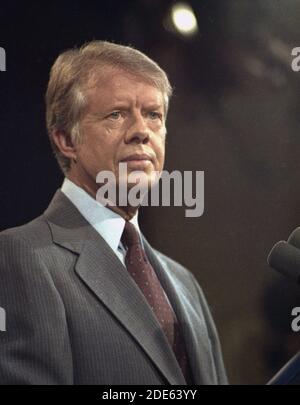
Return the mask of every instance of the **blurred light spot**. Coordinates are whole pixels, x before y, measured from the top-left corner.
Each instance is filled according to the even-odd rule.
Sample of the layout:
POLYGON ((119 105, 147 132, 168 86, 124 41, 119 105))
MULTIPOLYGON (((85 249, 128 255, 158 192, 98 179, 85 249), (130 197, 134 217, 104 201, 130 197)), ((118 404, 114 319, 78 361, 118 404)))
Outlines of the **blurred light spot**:
POLYGON ((195 34, 198 30, 198 26, 196 17, 192 9, 188 4, 184 3, 177 3, 172 7, 171 14, 172 21, 175 27, 181 34, 186 35, 191 35, 195 34))

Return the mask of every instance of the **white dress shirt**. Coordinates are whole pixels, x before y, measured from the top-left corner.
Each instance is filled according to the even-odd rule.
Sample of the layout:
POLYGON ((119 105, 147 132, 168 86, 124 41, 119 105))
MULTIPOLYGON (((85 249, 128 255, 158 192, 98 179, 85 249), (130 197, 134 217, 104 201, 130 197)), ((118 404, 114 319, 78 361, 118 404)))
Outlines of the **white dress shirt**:
MULTIPOLYGON (((110 209, 104 206, 91 196, 83 189, 67 178, 65 178, 61 188, 61 190, 66 196, 76 207, 83 216, 104 239, 123 264, 125 267, 125 259, 126 251, 121 241, 121 237, 125 226, 125 219, 110 209)), ((138 212, 130 221, 136 228, 140 235, 140 231, 138 223, 138 212)))

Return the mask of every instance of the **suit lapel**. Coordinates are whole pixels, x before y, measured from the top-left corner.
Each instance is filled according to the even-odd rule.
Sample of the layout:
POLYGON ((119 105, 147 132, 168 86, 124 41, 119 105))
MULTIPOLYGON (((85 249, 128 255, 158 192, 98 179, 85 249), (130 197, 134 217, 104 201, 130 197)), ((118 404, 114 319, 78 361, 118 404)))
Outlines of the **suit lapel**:
POLYGON ((156 270, 157 275, 166 293, 175 312, 186 344, 186 348, 195 384, 204 384, 217 380, 212 367, 207 367, 208 364, 213 364, 213 360, 211 352, 210 344, 205 321, 203 314, 195 311, 193 303, 193 298, 183 285, 178 285, 178 281, 173 276, 165 261, 155 252, 145 238, 143 238, 144 247, 148 257, 152 265, 156 270))
POLYGON ((54 243, 59 245, 78 254, 79 256, 75 266, 75 271, 79 277, 85 284, 122 324, 147 354, 170 384, 186 384, 173 352, 152 311, 145 298, 115 254, 103 239, 82 216, 77 209, 59 189, 45 213, 46 218, 51 230, 54 243))

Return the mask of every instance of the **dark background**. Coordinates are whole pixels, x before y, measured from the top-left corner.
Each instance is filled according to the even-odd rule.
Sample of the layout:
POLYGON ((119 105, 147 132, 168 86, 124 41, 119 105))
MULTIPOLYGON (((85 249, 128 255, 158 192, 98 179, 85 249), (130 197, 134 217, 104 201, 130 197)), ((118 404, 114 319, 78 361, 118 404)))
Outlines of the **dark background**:
POLYGON ((175 90, 168 119, 166 170, 205 170, 205 214, 199 218, 184 218, 184 208, 142 208, 140 225, 154 246, 186 266, 196 275, 207 296, 220 334, 230 381, 234 384, 264 384, 300 347, 300 334, 291 331, 291 309, 300 305, 300 289, 267 267, 266 260, 269 250, 276 241, 287 238, 291 231, 300 224, 299 151, 300 74, 291 70, 291 49, 300 45, 300 0, 188 0, 198 19, 199 31, 195 36, 187 38, 167 28, 168 13, 175 1, 165 0, 108 1, 104 0, 33 2, 11 0, 0 2, 0 44, 7 52, 7 72, 0 72, 0 230, 25 223, 43 212, 63 178, 52 155, 45 127, 44 95, 50 67, 59 53, 65 49, 93 39, 104 39, 135 46, 157 61, 168 73, 175 90))

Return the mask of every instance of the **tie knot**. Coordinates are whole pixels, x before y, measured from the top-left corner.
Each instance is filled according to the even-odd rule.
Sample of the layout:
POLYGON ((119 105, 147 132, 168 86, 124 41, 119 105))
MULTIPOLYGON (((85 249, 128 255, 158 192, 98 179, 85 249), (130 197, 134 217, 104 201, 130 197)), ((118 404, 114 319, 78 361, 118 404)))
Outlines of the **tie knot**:
POLYGON ((133 245, 140 244, 140 240, 138 232, 133 224, 127 221, 126 221, 122 236, 122 242, 129 248, 133 245))

